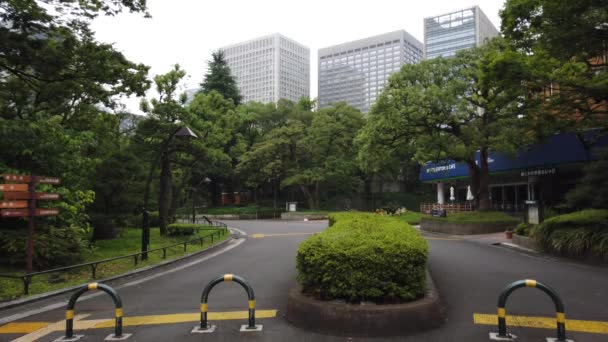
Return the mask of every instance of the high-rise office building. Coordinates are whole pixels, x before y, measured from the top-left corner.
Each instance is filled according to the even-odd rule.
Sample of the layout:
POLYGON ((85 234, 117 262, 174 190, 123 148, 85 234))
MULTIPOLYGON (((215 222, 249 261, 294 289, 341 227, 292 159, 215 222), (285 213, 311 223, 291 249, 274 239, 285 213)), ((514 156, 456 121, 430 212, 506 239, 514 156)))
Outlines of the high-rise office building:
POLYGON ((280 34, 276 33, 271 35, 220 48, 224 51, 226 60, 237 83, 244 102, 255 101, 266 103, 275 102, 282 98, 288 99, 296 102, 303 96, 310 96, 310 49, 280 34))
POLYGON ((320 109, 334 103, 345 101, 350 105, 366 113, 387 84, 389 76, 400 69, 401 65, 408 63, 417 63, 422 59, 423 51, 422 43, 404 30, 396 31, 341 44, 324 48, 318 50, 318 102, 320 109))
POLYGON ((478 46, 488 39, 498 36, 499 32, 494 26, 483 12, 477 5, 473 7, 436 16, 430 17, 424 19, 424 45, 425 51, 424 55, 425 59, 431 59, 440 56, 447 57, 454 56, 457 51, 478 46))

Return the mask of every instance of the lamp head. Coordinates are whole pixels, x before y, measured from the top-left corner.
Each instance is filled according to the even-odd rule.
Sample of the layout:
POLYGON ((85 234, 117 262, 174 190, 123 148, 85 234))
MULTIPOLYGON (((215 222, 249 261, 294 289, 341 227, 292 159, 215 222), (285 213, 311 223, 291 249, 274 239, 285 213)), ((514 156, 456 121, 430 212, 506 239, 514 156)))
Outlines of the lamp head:
POLYGON ((185 126, 182 126, 175 134, 175 136, 182 138, 187 138, 185 139, 194 138, 198 138, 198 137, 189 127, 185 126))

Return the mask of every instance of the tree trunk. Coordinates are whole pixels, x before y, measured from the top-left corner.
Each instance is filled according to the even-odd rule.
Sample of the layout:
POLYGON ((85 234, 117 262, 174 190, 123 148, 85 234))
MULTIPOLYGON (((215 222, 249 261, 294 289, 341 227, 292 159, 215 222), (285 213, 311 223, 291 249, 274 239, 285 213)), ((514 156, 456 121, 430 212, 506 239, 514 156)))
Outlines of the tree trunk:
POLYGON ((219 199, 221 195, 220 190, 219 183, 218 179, 214 177, 212 180, 211 185, 211 202, 213 207, 215 207, 219 206, 219 199))
POLYGON ((171 176, 170 163, 169 156, 164 152, 161 158, 160 188, 159 195, 159 226, 161 235, 166 235, 167 226, 169 221, 169 210, 171 205, 172 193, 171 176))
POLYGON ((469 172, 471 179, 471 191, 474 196, 473 205, 474 203, 475 208, 479 208, 479 191, 480 173, 479 166, 476 164, 474 159, 466 162, 469 168, 469 172))
POLYGON ((301 185, 299 185, 308 203, 310 209, 316 209, 313 197, 310 192, 306 185, 299 184, 301 185))
POLYGON ((278 181, 279 180, 275 179, 273 181, 273 209, 277 210, 278 192, 278 181))
POLYGON ((492 209, 490 198, 489 189, 490 181, 488 159, 488 151, 487 147, 483 147, 480 151, 479 181, 479 211, 488 211, 492 209))
POLYGON ((315 207, 313 208, 316 210, 320 209, 320 204, 319 193, 320 187, 319 182, 315 182, 314 195, 314 199, 313 199, 315 207))

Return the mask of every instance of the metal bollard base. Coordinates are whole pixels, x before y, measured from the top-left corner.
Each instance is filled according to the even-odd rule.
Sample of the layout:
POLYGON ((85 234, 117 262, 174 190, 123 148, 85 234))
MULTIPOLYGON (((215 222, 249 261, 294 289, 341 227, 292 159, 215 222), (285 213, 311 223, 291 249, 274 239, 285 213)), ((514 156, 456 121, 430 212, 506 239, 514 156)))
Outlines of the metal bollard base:
POLYGON ((216 329, 216 325, 208 325, 207 329, 201 329, 200 325, 197 325, 192 329, 191 333, 213 333, 216 329))
POLYGON ((242 325, 240 329, 240 332, 261 332, 263 328, 263 325, 255 325, 255 328, 249 328, 248 325, 242 325))
MULTIPOLYGON (((547 337, 546 340, 548 342, 562 342, 564 341, 560 341, 556 338, 551 337, 547 337)), ((564 340, 567 342, 574 342, 574 340, 568 339, 564 340)))
POLYGON ((84 337, 84 335, 73 335, 73 337, 68 338, 64 336, 61 337, 54 340, 52 341, 55 342, 68 342, 77 341, 84 337))
POLYGON ((108 341, 116 341, 125 340, 132 336, 132 334, 122 334, 122 335, 118 337, 113 334, 110 334, 103 340, 108 341))
POLYGON ((498 332, 490 332, 489 335, 490 340, 493 341, 515 341, 517 337, 516 335, 508 334, 508 337, 502 337, 501 335, 500 337, 498 332))

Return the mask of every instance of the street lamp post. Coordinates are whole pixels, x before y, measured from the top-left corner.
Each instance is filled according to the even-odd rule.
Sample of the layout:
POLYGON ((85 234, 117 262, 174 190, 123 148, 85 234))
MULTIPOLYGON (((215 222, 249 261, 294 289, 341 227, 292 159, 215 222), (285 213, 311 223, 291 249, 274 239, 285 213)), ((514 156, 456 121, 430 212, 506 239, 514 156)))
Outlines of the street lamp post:
POLYGON ((192 224, 196 224, 196 218, 195 205, 196 191, 197 191, 195 187, 193 187, 191 188, 192 202, 192 224))
POLYGON ((161 143, 159 152, 155 160, 151 166, 147 180, 144 195, 144 202, 142 210, 142 237, 141 244, 142 260, 147 260, 147 253, 150 242, 149 211, 148 210, 149 201, 150 187, 156 167, 160 160, 161 156, 165 153, 167 148, 173 137, 190 138, 198 138, 196 134, 191 129, 186 126, 178 128, 167 138, 161 143))

